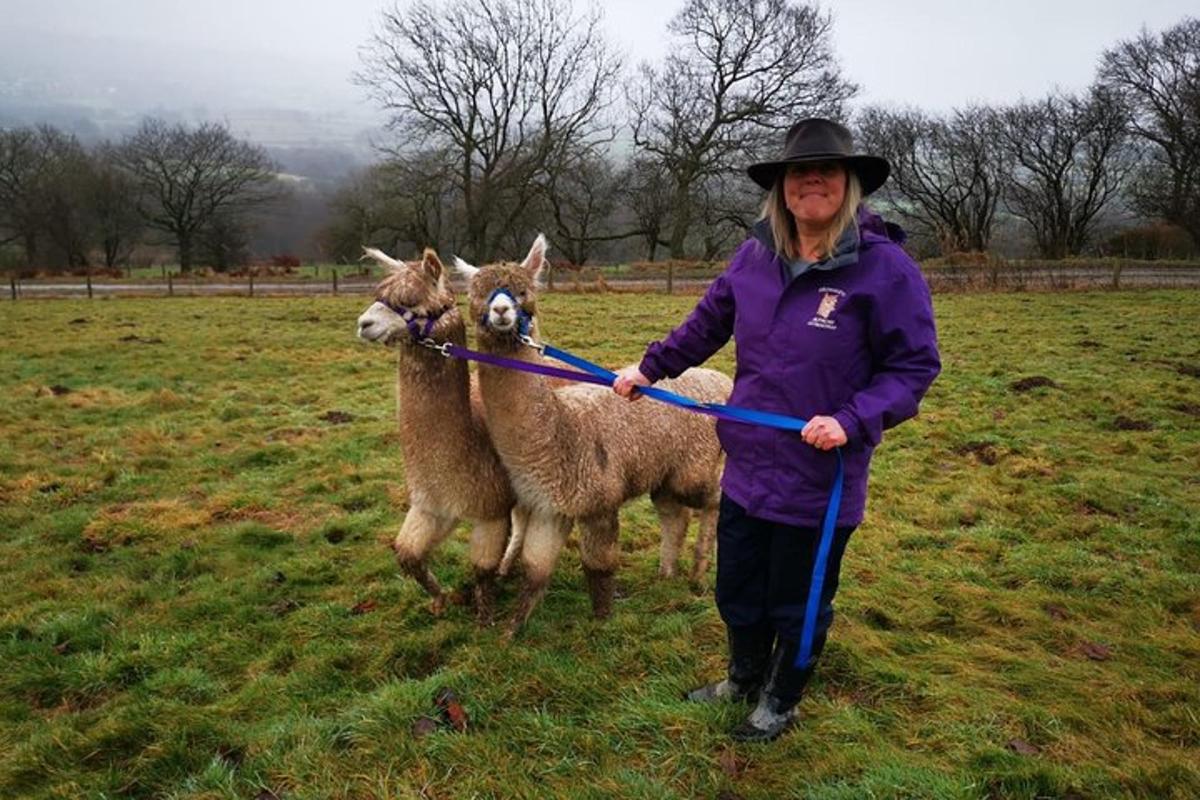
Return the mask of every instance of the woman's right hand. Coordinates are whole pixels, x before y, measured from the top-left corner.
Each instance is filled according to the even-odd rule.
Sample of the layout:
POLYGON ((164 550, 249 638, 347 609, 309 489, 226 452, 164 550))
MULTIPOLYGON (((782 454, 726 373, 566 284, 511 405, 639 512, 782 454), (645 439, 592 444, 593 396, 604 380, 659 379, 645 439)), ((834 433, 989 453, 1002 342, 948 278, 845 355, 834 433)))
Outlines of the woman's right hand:
POLYGON ((640 386, 649 386, 652 382, 641 373, 637 366, 631 365, 618 371, 612 389, 619 395, 631 401, 640 399, 643 395, 635 389, 640 386))

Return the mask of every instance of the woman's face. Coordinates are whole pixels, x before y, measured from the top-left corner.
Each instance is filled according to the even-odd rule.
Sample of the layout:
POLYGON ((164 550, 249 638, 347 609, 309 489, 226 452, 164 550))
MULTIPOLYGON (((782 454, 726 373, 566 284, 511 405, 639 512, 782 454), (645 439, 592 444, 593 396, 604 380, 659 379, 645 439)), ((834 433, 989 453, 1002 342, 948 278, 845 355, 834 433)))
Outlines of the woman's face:
POLYGON ((788 165, 784 178, 784 193, 786 206, 794 217, 799 228, 807 230, 821 229, 829 225, 841 207, 845 196, 847 181, 847 172, 842 163, 835 161, 814 162, 788 165))

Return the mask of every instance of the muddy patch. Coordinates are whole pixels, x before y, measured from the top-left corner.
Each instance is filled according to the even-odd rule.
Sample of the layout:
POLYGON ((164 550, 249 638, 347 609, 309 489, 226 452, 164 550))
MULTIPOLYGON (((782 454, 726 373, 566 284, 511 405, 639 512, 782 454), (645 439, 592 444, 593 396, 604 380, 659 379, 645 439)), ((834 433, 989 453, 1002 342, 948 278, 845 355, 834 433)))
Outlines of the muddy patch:
POLYGON ((1113 419, 1112 425, 1116 430, 1125 431, 1148 431, 1153 430, 1153 424, 1148 421, 1131 418, 1123 415, 1119 415, 1113 419))
POLYGON ((1191 377, 1200 378, 1200 365, 1194 364, 1179 364, 1176 369, 1179 374, 1191 377))
POLYGON ((1024 393, 1039 388, 1059 388, 1058 384, 1050 378, 1043 376, 1030 376, 1018 380, 1010 384, 1010 390, 1019 393, 1024 393))
POLYGON ((331 424, 346 424, 354 421, 354 416, 350 413, 338 410, 331 410, 319 416, 318 419, 331 424))
POLYGON ((954 448, 954 452, 959 455, 972 455, 980 463, 989 466, 995 465, 1000 460, 1001 454, 993 444, 985 442, 969 442, 954 448))

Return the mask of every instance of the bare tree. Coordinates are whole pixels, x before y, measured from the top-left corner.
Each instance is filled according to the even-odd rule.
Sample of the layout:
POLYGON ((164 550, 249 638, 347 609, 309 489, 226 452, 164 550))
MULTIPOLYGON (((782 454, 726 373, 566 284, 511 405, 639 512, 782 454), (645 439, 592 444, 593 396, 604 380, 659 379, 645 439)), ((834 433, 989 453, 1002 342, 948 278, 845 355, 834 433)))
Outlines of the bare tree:
POLYGON ((574 265, 584 265, 591 256, 594 245, 599 241, 638 235, 637 232, 612 235, 605 235, 605 226, 612 216, 619 199, 619 176, 607 155, 583 149, 572 157, 563 158, 561 170, 556 170, 550 175, 544 187, 546 205, 553 223, 553 237, 556 247, 574 265))
POLYGON ((842 78, 832 50, 832 18, 816 6, 782 0, 690 0, 668 26, 675 42, 660 68, 644 65, 627 92, 634 114, 633 134, 636 146, 661 163, 671 179, 672 217, 669 240, 672 257, 682 257, 695 217, 695 191, 706 178, 743 168, 748 158, 763 151, 764 143, 776 144, 777 132, 801 117, 816 114, 839 116, 844 101, 854 95, 858 88, 842 78))
POLYGON ((980 106, 955 110, 945 117, 936 117, 916 109, 892 111, 874 107, 863 111, 857 122, 864 149, 888 159, 893 169, 883 192, 903 218, 935 239, 943 252, 987 250, 1006 171, 1004 152, 998 147, 993 112, 980 106))
POLYGON ((429 246, 448 251, 456 250, 458 240, 455 230, 459 210, 457 199, 452 196, 450 173, 454 167, 448 161, 448 153, 436 150, 424 150, 405 155, 395 154, 391 160, 373 165, 354 174, 340 186, 329 201, 331 218, 321 235, 326 256, 344 262, 359 260, 364 245, 378 246, 388 252, 401 253, 429 246))
POLYGON ((95 237, 101 248, 105 266, 110 269, 127 262, 145 227, 139 208, 138 186, 133 179, 114 163, 112 147, 105 146, 98 149, 95 155, 95 166, 89 188, 88 199, 95 225, 95 237))
POLYGON ((392 116, 389 127, 407 140, 454 151, 454 187, 461 195, 464 215, 466 256, 480 261, 492 256, 495 244, 520 220, 543 187, 545 174, 562 166, 563 148, 603 140, 611 135, 601 116, 610 101, 609 89, 619 72, 620 62, 602 40, 599 12, 594 8, 581 18, 573 14, 569 0, 498 0, 486 3, 458 0, 439 6, 424 0, 383 12, 382 29, 363 50, 363 67, 355 78, 392 116))
POLYGON ((43 217, 40 228, 46 233, 48 263, 73 268, 90 267, 90 252, 95 239, 95 223, 93 211, 90 205, 89 190, 95 175, 93 160, 74 136, 59 134, 51 138, 48 152, 50 163, 43 182, 43 217))
POLYGON ((461 209, 453 188, 454 153, 442 148, 429 148, 404 155, 398 154, 379 169, 376 193, 385 203, 380 212, 380 220, 385 228, 395 234, 398 240, 410 243, 417 250, 429 246, 455 251, 460 247, 461 209))
POLYGON ((81 225, 74 203, 70 209, 64 206, 72 199, 66 183, 75 177, 86 157, 78 142, 55 128, 43 125, 36 128, 19 128, 0 131, 0 243, 19 243, 24 250, 26 265, 41 266, 45 246, 53 240, 59 242, 65 237, 78 242, 80 237, 72 235, 81 225), (67 212, 72 216, 55 228, 55 214, 67 212))
POLYGON ((700 236, 701 258, 708 261, 715 260, 730 249, 731 244, 744 236, 754 223, 759 214, 762 198, 757 186, 746 179, 739 173, 723 173, 709 177, 700 183, 694 196, 697 217, 702 227, 700 236))
POLYGON ((246 221, 242 216, 226 211, 220 211, 211 217, 197 233, 195 242, 198 254, 202 262, 210 266, 217 272, 224 273, 246 264, 250 260, 249 237, 246 221))
POLYGON ((146 119, 138 130, 115 150, 115 161, 133 177, 138 186, 142 201, 140 208, 148 225, 170 235, 177 246, 181 270, 192 269, 198 235, 219 216, 235 217, 279 199, 282 190, 275 178, 275 167, 262 147, 235 138, 225 126, 207 123, 193 130, 181 125, 172 126, 159 119, 146 119))
POLYGON ((647 260, 654 262, 658 246, 664 243, 661 235, 668 224, 671 210, 670 177, 661 161, 652 157, 635 156, 622 171, 621 184, 623 198, 632 212, 637 228, 637 234, 645 243, 647 260))
POLYGON ((1148 158, 1132 187, 1133 199, 1140 210, 1184 228, 1200 246, 1200 19, 1186 18, 1156 37, 1144 29, 1136 38, 1123 41, 1104 53, 1098 77, 1106 86, 1122 95, 1133 109, 1131 128, 1138 137, 1149 144, 1148 158))
POLYGON ((1133 163, 1128 149, 1127 110, 1115 95, 1097 86, 1084 96, 1055 93, 1037 102, 1024 102, 1000 111, 997 130, 999 140, 1013 167, 1005 189, 1007 209, 1030 225, 1040 254, 1051 259, 1080 253, 1092 234, 1098 214, 1116 198, 1133 163))

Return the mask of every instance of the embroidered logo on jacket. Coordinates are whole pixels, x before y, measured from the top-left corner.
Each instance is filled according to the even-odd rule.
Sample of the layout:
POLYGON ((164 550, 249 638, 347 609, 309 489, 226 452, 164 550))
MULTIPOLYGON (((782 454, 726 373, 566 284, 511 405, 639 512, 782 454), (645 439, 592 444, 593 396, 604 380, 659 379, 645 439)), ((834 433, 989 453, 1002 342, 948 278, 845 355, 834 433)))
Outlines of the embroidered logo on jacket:
POLYGON ((845 295, 844 291, 836 288, 820 287, 821 298, 815 316, 806 323, 810 326, 831 330, 837 329, 837 324, 833 316, 839 302, 845 295))

